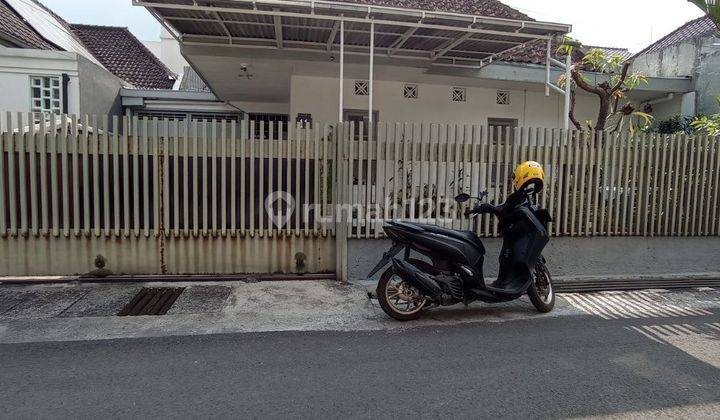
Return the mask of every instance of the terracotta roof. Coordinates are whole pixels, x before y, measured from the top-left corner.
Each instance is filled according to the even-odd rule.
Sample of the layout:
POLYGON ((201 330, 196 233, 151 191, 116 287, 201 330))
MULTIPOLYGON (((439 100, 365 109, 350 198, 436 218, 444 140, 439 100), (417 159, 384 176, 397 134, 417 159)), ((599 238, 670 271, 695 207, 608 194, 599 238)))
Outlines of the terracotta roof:
POLYGON ((71 24, 71 28, 75 34, 98 60, 112 73, 137 88, 144 89, 172 89, 176 79, 174 74, 126 28, 117 27, 71 24))
POLYGON ((22 47, 47 50, 57 50, 56 46, 46 40, 41 36, 12 8, 4 1, 0 0, 0 38, 6 39, 11 42, 22 47))
POLYGON ((668 47, 675 45, 700 37, 708 36, 719 29, 709 16, 704 16, 688 22, 669 34, 634 55, 637 56, 659 51, 668 47))
POLYGON ((469 14, 530 21, 534 20, 519 11, 496 0, 338 0, 342 2, 401 8, 448 12, 463 14, 469 14))

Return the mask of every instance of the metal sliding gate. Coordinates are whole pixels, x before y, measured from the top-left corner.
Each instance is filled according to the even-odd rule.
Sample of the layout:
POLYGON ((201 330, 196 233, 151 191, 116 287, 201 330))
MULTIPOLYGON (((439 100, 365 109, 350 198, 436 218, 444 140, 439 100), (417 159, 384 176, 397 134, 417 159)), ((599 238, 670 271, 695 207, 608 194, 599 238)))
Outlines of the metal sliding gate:
POLYGON ((330 216, 335 165, 334 126, 322 126, 269 124, 244 121, 202 121, 143 119, 127 117, 59 117, 44 124, 27 124, 32 115, 7 115, 0 142, 3 157, 0 161, 0 228, 5 266, 3 274, 69 274, 90 271, 95 254, 103 254, 109 261, 109 269, 132 273, 334 272, 334 222, 330 216))

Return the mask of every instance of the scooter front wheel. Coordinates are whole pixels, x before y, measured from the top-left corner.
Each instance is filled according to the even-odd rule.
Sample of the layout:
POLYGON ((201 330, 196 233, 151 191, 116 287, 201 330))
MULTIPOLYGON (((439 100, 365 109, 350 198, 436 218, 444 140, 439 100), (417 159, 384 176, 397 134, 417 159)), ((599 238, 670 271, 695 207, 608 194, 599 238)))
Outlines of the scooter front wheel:
POLYGON ((535 267, 535 270, 533 274, 534 281, 528 290, 528 297, 538 311, 542 313, 548 313, 554 308, 555 302, 555 293, 550 273, 544 263, 538 262, 535 267))
POLYGON ((391 317, 399 321, 408 321, 418 319, 421 315, 422 310, 428 302, 428 298, 422 294, 419 290, 393 272, 392 268, 388 268, 382 275, 377 286, 377 294, 380 305, 384 312, 391 317))

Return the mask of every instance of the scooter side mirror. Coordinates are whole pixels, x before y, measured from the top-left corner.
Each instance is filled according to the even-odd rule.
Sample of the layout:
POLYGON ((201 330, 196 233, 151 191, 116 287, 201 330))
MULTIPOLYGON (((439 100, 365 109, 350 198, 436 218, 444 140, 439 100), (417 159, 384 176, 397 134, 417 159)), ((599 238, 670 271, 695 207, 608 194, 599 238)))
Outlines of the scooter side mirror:
POLYGON ((461 193, 463 194, 460 194, 455 197, 455 201, 458 203, 464 203, 470 200, 470 195, 465 193, 461 193))

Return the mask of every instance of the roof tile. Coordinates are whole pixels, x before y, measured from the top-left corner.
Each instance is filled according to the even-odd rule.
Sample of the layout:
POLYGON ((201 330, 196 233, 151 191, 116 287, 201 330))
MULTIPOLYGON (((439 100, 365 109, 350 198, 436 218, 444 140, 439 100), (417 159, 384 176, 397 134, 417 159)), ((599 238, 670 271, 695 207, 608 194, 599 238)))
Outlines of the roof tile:
POLYGON ((151 53, 127 28, 117 27, 71 24, 71 28, 76 35, 98 60, 112 73, 136 87, 143 89, 172 89, 176 79, 174 74, 151 53))
POLYGON ((695 38, 708 36, 719 29, 709 16, 704 16, 688 22, 669 34, 644 49, 635 55, 635 57, 646 54, 659 51, 668 47, 682 43, 695 38))

